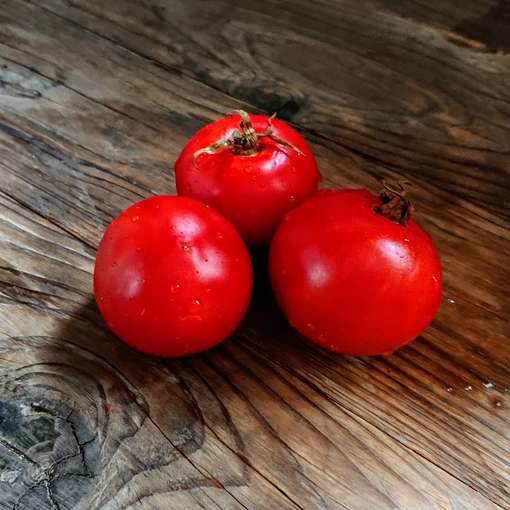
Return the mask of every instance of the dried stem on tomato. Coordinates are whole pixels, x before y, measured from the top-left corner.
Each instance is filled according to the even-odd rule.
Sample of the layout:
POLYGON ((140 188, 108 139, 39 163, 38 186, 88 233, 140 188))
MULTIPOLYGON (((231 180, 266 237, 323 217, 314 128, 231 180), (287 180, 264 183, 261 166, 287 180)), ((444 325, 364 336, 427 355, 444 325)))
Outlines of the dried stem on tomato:
POLYGON ((193 155, 193 164, 195 164, 199 156, 203 154, 214 154, 229 149, 235 154, 247 156, 252 155, 260 150, 260 139, 264 137, 270 138, 279 144, 289 147, 300 155, 303 155, 302 151, 290 143, 280 138, 274 134, 274 129, 272 122, 277 113, 268 118, 268 127, 263 131, 256 132, 254 128, 248 113, 242 110, 234 110, 228 115, 238 115, 241 117, 240 130, 235 130, 229 138, 223 140, 219 140, 208 146, 198 150, 193 155))
POLYGON ((383 185, 384 189, 379 194, 381 205, 374 208, 376 212, 397 223, 403 226, 406 226, 413 212, 413 207, 410 201, 406 196, 406 191, 405 184, 410 184, 405 181, 399 181, 394 184, 390 184, 383 180, 383 185))

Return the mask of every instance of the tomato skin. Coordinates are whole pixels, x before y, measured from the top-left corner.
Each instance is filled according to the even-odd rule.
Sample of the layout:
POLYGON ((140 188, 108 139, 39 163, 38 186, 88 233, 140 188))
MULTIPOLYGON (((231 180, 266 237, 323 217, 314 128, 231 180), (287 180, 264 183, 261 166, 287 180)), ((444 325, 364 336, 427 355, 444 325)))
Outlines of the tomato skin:
POLYGON ((387 354, 418 336, 433 318, 440 304, 442 279, 439 258, 431 237, 411 218, 405 227, 373 211, 382 204, 380 199, 366 190, 343 190, 339 191, 322 191, 288 214, 275 234, 270 251, 270 277, 278 302, 292 325, 306 337, 332 351, 355 356, 387 354))
MULTIPOLYGON (((233 223, 248 244, 257 245, 269 242, 275 230, 287 211, 297 206, 317 190, 320 177, 314 155, 305 138, 282 120, 273 119, 274 134, 300 150, 302 154, 267 137, 261 137, 261 149, 253 155, 238 155, 228 149, 214 154, 203 154, 193 164, 193 153, 218 141, 231 137, 234 130, 239 130, 240 115, 230 115, 205 126, 194 135, 182 151, 175 165, 177 191, 179 195, 192 196, 212 206, 233 223)), ((268 115, 249 115, 255 129, 259 133, 268 128, 268 115)))
POLYGON ((253 283, 252 263, 246 247, 233 226, 213 209, 191 198, 171 196, 157 196, 140 201, 123 212, 107 229, 97 251, 94 278, 94 287, 97 304, 108 326, 124 341, 133 347, 148 354, 167 357, 183 356, 210 348, 228 337, 241 321, 250 303, 253 283))

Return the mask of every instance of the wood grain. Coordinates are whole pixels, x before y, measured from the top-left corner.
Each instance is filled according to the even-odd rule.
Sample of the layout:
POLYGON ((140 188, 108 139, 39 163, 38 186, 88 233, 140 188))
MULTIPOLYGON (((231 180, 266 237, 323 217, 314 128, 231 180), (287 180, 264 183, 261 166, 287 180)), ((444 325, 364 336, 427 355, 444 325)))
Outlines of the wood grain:
MULTIPOLYGON (((510 419, 509 272, 508 188, 505 81, 510 73, 503 30, 481 39, 491 5, 468 1, 461 12, 451 1, 433 9, 414 2, 405 7, 388 2, 338 2, 311 9, 303 2, 231 3, 24 1, 6 0, 0 18, 0 508, 351 509, 510 509, 510 419), (260 281, 251 313, 234 337, 215 351, 179 362, 147 358, 128 349, 107 332, 92 302, 91 276, 95 249, 105 227, 122 209, 143 196, 174 191, 171 166, 186 139, 201 125, 234 108, 274 110, 297 124, 312 142, 327 186, 363 186, 377 189, 381 176, 410 176, 419 219, 438 242, 444 266, 445 298, 439 316, 421 338, 389 358, 345 359, 309 345, 287 326, 272 299, 265 274, 265 253, 254 254, 260 281), (310 64, 304 69, 296 60, 298 53, 310 64)), ((508 26, 500 13, 496 26, 508 26)))
POLYGON ((149 58, 242 100, 266 110, 277 111, 279 115, 399 172, 431 183, 455 196, 466 198, 508 220, 510 213, 507 199, 510 177, 507 161, 510 151, 508 120, 510 109, 508 55, 510 51, 509 21, 510 5, 505 0, 491 1, 444 2, 438 7, 419 2, 399 2, 380 0, 314 2, 313 9, 307 0, 252 2, 232 2, 228 0, 201 2, 114 0, 105 5, 101 0, 52 0, 45 3, 54 11, 149 58))

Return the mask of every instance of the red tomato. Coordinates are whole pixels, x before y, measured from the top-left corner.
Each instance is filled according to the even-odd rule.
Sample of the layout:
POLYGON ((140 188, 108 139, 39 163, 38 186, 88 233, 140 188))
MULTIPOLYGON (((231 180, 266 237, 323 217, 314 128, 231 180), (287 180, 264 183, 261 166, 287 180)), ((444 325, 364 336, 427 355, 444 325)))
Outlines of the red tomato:
POLYGON ((262 244, 268 242, 285 213, 296 206, 316 191, 320 177, 312 150, 302 136, 285 122, 262 115, 249 115, 245 112, 238 111, 224 118, 209 124, 196 133, 184 148, 175 165, 176 182, 178 194, 192 196, 212 206, 230 220, 249 244, 262 244))
POLYGON ((366 190, 346 190, 342 191, 322 191, 288 214, 275 234, 270 251, 270 272, 272 284, 278 301, 292 325, 306 337, 330 350, 354 356, 387 354, 416 337, 433 318, 439 306, 441 291, 441 276, 440 261, 432 239, 413 218, 406 221, 406 203, 401 204, 399 196, 386 194, 383 201, 366 190), (375 211, 403 220, 401 224, 375 211), (395 215, 395 204, 400 214, 395 215))
POLYGON ((97 304, 108 326, 123 340, 134 348, 153 355, 171 357, 186 355, 207 349, 219 343, 232 333, 242 319, 250 302, 253 280, 251 259, 242 239, 231 224, 213 209, 191 198, 170 196, 159 196, 143 200, 124 211, 108 228, 99 246, 96 259, 94 285, 97 304))

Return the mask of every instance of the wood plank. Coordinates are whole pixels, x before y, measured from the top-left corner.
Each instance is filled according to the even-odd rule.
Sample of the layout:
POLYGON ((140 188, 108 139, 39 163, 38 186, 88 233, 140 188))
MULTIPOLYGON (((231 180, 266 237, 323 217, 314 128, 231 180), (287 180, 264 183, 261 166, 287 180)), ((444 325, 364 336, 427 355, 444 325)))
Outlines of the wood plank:
MULTIPOLYGON (((1 205, 2 348, 8 363, 6 382, 20 364, 61 363, 47 375, 25 376, 36 379, 25 401, 38 399, 39 388, 51 383, 60 415, 75 401, 81 410, 84 397, 75 389, 62 392, 77 357, 105 387, 119 386, 111 400, 122 414, 109 439, 114 443, 134 405, 148 429, 130 442, 135 456, 126 461, 122 447, 118 454, 126 468, 118 476, 132 480, 119 489, 107 464, 109 454, 95 456, 105 500, 90 499, 90 484, 77 491, 83 505, 118 504, 153 508, 170 496, 177 508, 201 508, 210 496, 222 508, 368 508, 415 508, 467 508, 495 508, 492 503, 467 487, 465 483, 504 508, 508 500, 508 423, 510 419, 505 391, 510 388, 508 335, 508 231, 497 214, 450 195, 432 182, 415 180, 422 186, 415 194, 421 219, 437 240, 444 260, 447 299, 437 320, 425 336, 389 359, 353 360, 330 355, 301 342, 284 323, 263 288, 251 315, 235 340, 226 347, 187 362, 163 363, 141 358, 113 340, 104 330, 96 311, 90 307, 90 279, 94 250, 104 227, 117 212, 141 196, 174 189, 169 166, 185 139, 201 124, 241 103, 131 52, 39 8, 9 1, 0 16, 0 63, 3 86, 0 101, 0 181, 3 194, 1 205), (196 436, 193 409, 200 408, 205 446, 179 456, 176 434, 196 436), (145 434, 157 436, 155 449, 163 449, 161 455, 139 451, 145 434), (200 490, 175 490, 183 473, 186 480, 200 479, 200 490), (116 379, 124 377, 138 390, 134 400, 116 379), (338 437, 352 449, 332 449, 326 437, 338 437), (82 349, 92 350, 114 366, 107 370, 102 363, 82 349), (172 388, 163 398, 161 384, 169 382, 172 388), (32 337, 37 331, 37 338, 17 342, 10 337, 32 337), (234 467, 223 479, 225 464, 234 467), (171 466, 157 464, 174 458, 171 466), (367 450, 378 460, 367 460, 367 450), (227 489, 216 488, 215 479, 227 489), (364 465, 360 473, 352 465, 364 465)), ((328 185, 376 186, 376 175, 393 173, 319 135, 312 137, 328 185)), ((77 420, 86 432, 94 430, 93 409, 77 420)))
MULTIPOLYGON (((374 426, 306 386, 294 376, 280 377, 257 356, 251 355, 236 338, 217 350, 185 361, 163 362, 137 354, 113 338, 105 328, 85 289, 47 280, 31 273, 46 258, 36 249, 47 236, 49 244, 54 238, 53 231, 37 214, 28 212, 9 199, 1 198, 2 210, 10 214, 0 222, 1 235, 16 240, 18 275, 3 269, 0 296, 0 340, 2 410, 25 425, 2 430, 2 458, 8 465, 7 478, 11 485, 0 493, 5 505, 18 500, 22 508, 40 508, 46 496, 37 492, 37 483, 42 480, 53 500, 74 508, 158 508, 158 501, 176 508, 242 508, 259 509, 290 508, 422 509, 461 508, 494 509, 498 507, 426 460, 404 448, 374 426), (33 437, 19 432, 45 417, 46 428, 33 437), (19 473, 27 471, 32 478, 15 478, 19 473), (16 310, 23 310, 23 321, 11 320, 20 317, 16 310), (31 471, 25 464, 38 463, 31 471), (49 459, 43 448, 51 448, 49 459)), ((59 245, 45 250, 49 274, 60 276, 59 245)), ((60 234, 77 264, 83 265, 83 255, 73 238, 60 234)))
POLYGON ((101 0, 45 0, 45 6, 143 55, 242 100, 268 111, 277 111, 280 116, 407 175, 429 182, 457 197, 466 198, 508 220, 510 176, 507 162, 510 149, 508 118, 510 110, 508 53, 510 49, 510 9, 506 1, 461 2, 447 1, 437 5, 418 1, 398 2, 383 0, 345 0, 310 2, 303 0, 255 2, 199 2, 112 0, 105 6, 101 0))
MULTIPOLYGON (((3 259, 3 263, 16 263, 18 275, 3 268, 0 301, 1 356, 3 364, 1 387, 2 405, 26 424, 45 417, 59 438, 54 445, 39 441, 22 455, 46 462, 46 474, 39 465, 32 482, 45 475, 53 497, 70 505, 87 495, 93 495, 80 503, 85 508, 129 507, 139 500, 148 504, 162 495, 177 508, 199 508, 203 498, 210 498, 222 508, 319 508, 374 508, 444 508, 476 502, 478 508, 497 508, 436 467, 395 443, 374 427, 309 390, 306 399, 291 384, 292 378, 280 379, 281 390, 268 381, 268 369, 238 349, 237 342, 205 356, 197 356, 190 361, 165 363, 139 355, 113 339, 104 327, 96 309, 90 305, 90 282, 50 282, 31 271, 41 271, 41 260, 48 259, 45 271, 60 278, 62 246, 41 246, 44 239, 51 245, 55 234, 45 221, 8 199, 2 198, 1 235, 15 240, 17 261, 3 259), (43 446, 53 448, 50 461, 39 454, 43 446), (232 493, 232 499, 221 495, 217 485, 232 493), (319 457, 335 444, 326 462, 319 457), (18 319, 17 309, 23 311, 23 323, 8 318, 18 319), (180 491, 199 489, 187 498, 180 491), (55 473, 47 470, 55 463, 60 469, 55 473), (308 444, 315 445, 311 451, 301 450, 308 444), (330 407, 326 413, 316 406, 330 407), (77 445, 69 454, 65 449, 77 445)), ((60 240, 67 249, 68 260, 92 270, 92 259, 84 256, 75 240, 61 232, 60 240)), ((20 437, 3 433, 6 446, 1 457, 9 462, 9 477, 26 468, 21 461, 11 457, 20 437)), ((3 503, 13 503, 26 489, 20 481, 13 490, 2 492, 3 503)), ((32 488, 22 500, 28 509, 39 495, 32 488)))

